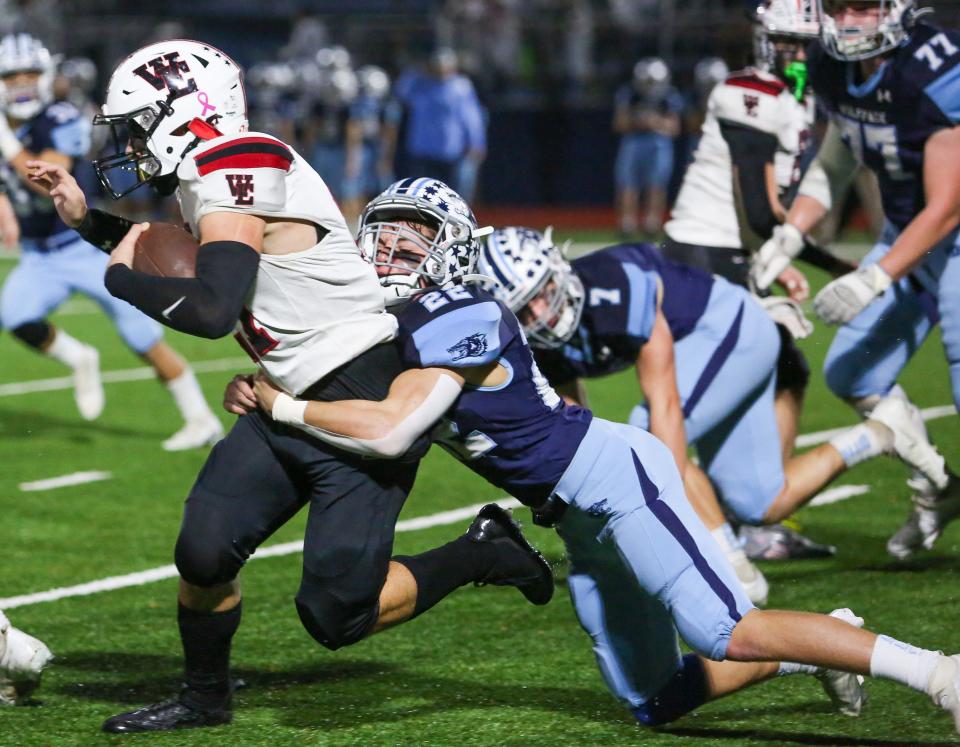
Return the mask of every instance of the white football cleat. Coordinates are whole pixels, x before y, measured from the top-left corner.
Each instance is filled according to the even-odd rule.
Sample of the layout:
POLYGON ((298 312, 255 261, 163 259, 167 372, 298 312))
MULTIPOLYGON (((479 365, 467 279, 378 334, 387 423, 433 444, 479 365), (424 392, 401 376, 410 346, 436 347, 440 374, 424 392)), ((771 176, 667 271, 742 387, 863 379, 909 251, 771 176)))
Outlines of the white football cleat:
POLYGON ((188 421, 181 429, 163 442, 162 446, 165 451, 182 451, 212 445, 221 439, 224 435, 223 426, 217 417, 210 412, 201 417, 188 421))
POLYGON ((927 691, 935 705, 950 713, 953 717, 955 730, 960 734, 960 655, 945 656, 941 655, 927 685, 927 691))
POLYGON ((928 438, 923 420, 918 408, 903 397, 895 395, 887 395, 870 412, 869 419, 886 425, 893 433, 893 450, 899 458, 924 476, 939 490, 945 490, 949 479, 944 458, 928 438))
MULTIPOLYGON (((867 700, 867 694, 863 687, 864 681, 863 676, 837 670, 821 670, 815 676, 819 681, 834 707, 841 714, 853 717, 859 716, 863 706, 867 700)), ((856 615, 847 607, 831 611, 830 615, 858 628, 863 627, 864 619, 856 615)))
POLYGON ((47 646, 37 639, 12 626, 4 615, 0 611, 0 705, 13 705, 23 701, 39 686, 42 672, 53 657, 47 646))
POLYGON ((75 401, 82 418, 89 421, 97 418, 104 411, 105 397, 100 372, 98 351, 91 346, 83 345, 84 350, 76 366, 73 370, 74 392, 75 401))
POLYGON ((930 482, 924 479, 911 479, 908 484, 920 490, 911 498, 913 503, 906 522, 888 541, 886 547, 889 554, 899 559, 907 559, 918 551, 931 549, 949 522, 960 516, 960 479, 948 473, 949 481, 945 491, 936 491, 930 482))

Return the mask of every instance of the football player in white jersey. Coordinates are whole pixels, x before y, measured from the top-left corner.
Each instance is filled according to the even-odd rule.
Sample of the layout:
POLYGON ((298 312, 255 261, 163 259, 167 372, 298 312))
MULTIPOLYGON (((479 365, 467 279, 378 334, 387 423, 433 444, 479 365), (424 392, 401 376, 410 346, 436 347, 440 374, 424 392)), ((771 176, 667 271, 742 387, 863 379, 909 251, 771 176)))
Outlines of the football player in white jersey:
MULTIPOLYGON (((732 74, 711 92, 701 138, 692 164, 688 167, 666 231, 663 253, 669 258, 712 272, 746 287, 750 255, 785 217, 784 203, 799 180, 804 152, 811 141, 816 107, 806 79, 804 46, 817 37, 820 23, 815 0, 766 0, 757 7, 754 26, 756 66, 732 74)), ((793 337, 804 337, 812 329, 798 307, 779 296, 764 302, 777 324, 782 346, 777 369, 776 410, 784 460, 790 458, 797 433, 797 425, 810 370, 793 337)), ((774 557, 829 553, 832 549, 817 545, 780 525, 746 530, 752 557, 774 557)), ((779 278, 792 300, 803 301, 809 293, 807 280, 792 266, 779 278)))
MULTIPOLYGON (((132 270, 133 246, 145 227, 87 207, 82 191, 66 171, 50 163, 33 162, 35 182, 47 185, 62 219, 94 244, 112 252, 105 280, 110 291, 166 325, 196 336, 219 338, 238 328, 237 337, 270 380, 289 393, 316 399, 382 399, 402 365, 394 343, 398 323, 387 312, 375 271, 362 257, 324 181, 291 147, 267 134, 248 132, 241 69, 222 51, 201 42, 170 39, 139 49, 118 65, 108 86, 104 113, 94 121, 115 129, 117 153, 94 163, 102 182, 116 198, 146 182, 162 193, 177 193, 183 217, 200 243, 195 279, 157 277, 132 270), (138 182, 121 186, 117 169, 135 173, 138 182)), ((239 418, 227 436, 213 449, 187 500, 174 558, 181 576, 178 619, 185 660, 185 686, 178 697, 108 719, 102 728, 111 732, 160 731, 230 722, 229 647, 242 615, 237 573, 254 550, 303 506, 309 504, 302 578, 295 605, 305 628, 321 644, 333 650, 421 613, 459 586, 471 582, 516 585, 532 602, 554 588, 549 568, 504 515, 478 517, 466 535, 426 554, 391 560, 394 527, 426 441, 392 464, 360 459, 252 412, 239 418)), ((454 238, 472 241, 469 231, 454 238)))

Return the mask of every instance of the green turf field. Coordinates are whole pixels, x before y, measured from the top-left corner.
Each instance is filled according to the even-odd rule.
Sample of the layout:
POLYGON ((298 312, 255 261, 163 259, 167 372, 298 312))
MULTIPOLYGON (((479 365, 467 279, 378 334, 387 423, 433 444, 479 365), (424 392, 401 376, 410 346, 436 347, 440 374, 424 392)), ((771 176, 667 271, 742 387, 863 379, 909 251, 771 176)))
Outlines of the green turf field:
MULTIPOLYGON (((292 603, 299 576, 299 555, 259 559, 244 570, 244 622, 234 642, 234 666, 250 687, 237 695, 235 721, 230 727, 150 737, 108 737, 97 732, 104 717, 172 694, 180 667, 174 579, 7 610, 13 622, 46 641, 58 656, 38 693, 38 706, 0 710, 0 746, 142 743, 260 745, 499 745, 702 744, 910 745, 955 743, 950 720, 918 695, 886 682, 870 682, 870 702, 859 720, 833 715, 816 681, 802 676, 776 681, 703 708, 657 733, 638 728, 606 691, 567 598, 562 547, 554 533, 530 526, 527 533, 557 567, 558 595, 546 608, 532 608, 512 589, 466 588, 411 624, 333 654, 317 646, 301 628, 292 603)), ((10 384, 65 376, 59 365, 27 352, 6 334, 0 337, 0 549, 0 598, 27 594, 170 564, 183 499, 205 454, 166 454, 159 443, 180 425, 166 391, 148 379, 107 384, 107 410, 94 425, 78 418, 69 389, 20 394, 10 384), (90 469, 112 472, 109 481, 23 493, 19 484, 90 469)), ((836 559, 762 565, 772 585, 770 606, 822 611, 849 605, 872 627, 926 647, 960 651, 960 524, 950 528, 932 553, 909 563, 896 563, 884 553, 884 543, 907 514, 906 468, 887 458, 857 467, 840 484, 869 484, 870 492, 840 503, 806 509, 798 516, 807 534, 840 547, 836 559)), ((402 518, 422 517, 502 496, 436 449, 426 461, 402 518)), ((122 345, 107 319, 86 301, 72 301, 55 320, 76 336, 99 347, 105 372, 142 366, 122 345)), ((946 367, 937 332, 913 360, 902 381, 920 407, 951 403, 946 367)), ((210 402, 219 402, 230 361, 241 356, 231 339, 213 343, 170 333, 167 338, 196 364, 205 361, 222 370, 199 375, 210 402)), ((856 417, 814 378, 801 430, 804 434, 855 422, 856 417)), ((638 396, 630 372, 590 384, 595 411, 610 419, 624 419, 638 396)), ((445 541, 466 528, 469 518, 397 535, 397 552, 413 554, 445 541)), ((960 429, 955 415, 928 423, 951 464, 960 466, 960 429)), ((832 333, 820 323, 803 345, 818 372, 832 333)), ((269 541, 273 544, 300 539, 303 525, 299 516, 269 541)), ((3 259, 0 276, 14 265, 3 259)), ((811 272, 816 288, 825 278, 811 272)))

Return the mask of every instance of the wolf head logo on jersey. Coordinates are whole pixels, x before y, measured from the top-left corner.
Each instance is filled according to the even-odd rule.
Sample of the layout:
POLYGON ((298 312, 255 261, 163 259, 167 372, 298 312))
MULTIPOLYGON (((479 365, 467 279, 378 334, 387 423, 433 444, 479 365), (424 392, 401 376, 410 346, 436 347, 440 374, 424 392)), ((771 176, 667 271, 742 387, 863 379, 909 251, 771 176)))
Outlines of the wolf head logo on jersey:
POLYGON ((95 117, 94 124, 110 126, 114 136, 115 154, 94 161, 94 166, 105 188, 117 199, 148 181, 162 193, 171 193, 176 186, 176 169, 187 153, 202 140, 221 134, 234 134, 247 128, 246 103, 240 67, 222 51, 201 42, 186 40, 170 40, 151 44, 134 52, 118 65, 110 79, 102 115, 95 117), (116 177, 117 169, 137 176, 132 185, 116 177))
POLYGON ((552 229, 548 228, 543 234, 530 228, 508 227, 496 231, 488 237, 484 245, 479 266, 480 273, 494 279, 487 288, 517 315, 531 344, 536 347, 549 348, 560 347, 571 338, 579 325, 584 303, 584 291, 582 283, 564 257, 565 247, 557 247, 552 240, 552 229))
POLYGON ((43 108, 53 100, 53 85, 55 62, 46 47, 37 39, 25 33, 7 35, 0 42, 0 110, 16 120, 28 120, 40 113, 43 108))
POLYGON ((447 352, 451 354, 451 360, 456 361, 468 358, 479 358, 487 351, 488 347, 486 335, 482 333, 476 333, 462 339, 457 343, 449 348, 447 348, 447 352))
POLYGON ((428 178, 407 178, 394 183, 366 206, 361 217, 358 240, 363 256, 377 268, 388 306, 430 286, 440 286, 477 279, 473 273, 480 251, 479 238, 491 232, 490 228, 479 229, 471 209, 458 193, 439 180, 428 178))
POLYGON ((932 11, 928 8, 916 8, 914 0, 877 0, 871 3, 859 3, 852 7, 850 3, 833 0, 817 0, 822 15, 821 43, 827 53, 836 59, 852 61, 874 57, 893 50, 908 39, 916 20, 919 16, 932 11))

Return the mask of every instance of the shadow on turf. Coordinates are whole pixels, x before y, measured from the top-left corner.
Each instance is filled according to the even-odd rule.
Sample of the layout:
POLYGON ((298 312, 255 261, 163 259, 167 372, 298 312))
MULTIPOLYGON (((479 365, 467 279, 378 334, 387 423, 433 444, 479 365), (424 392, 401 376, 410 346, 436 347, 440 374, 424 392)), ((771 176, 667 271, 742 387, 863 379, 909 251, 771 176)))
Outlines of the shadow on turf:
MULTIPOLYGON (((51 689, 65 695, 115 703, 119 705, 142 705, 153 701, 170 697, 175 693, 182 678, 182 659, 174 656, 109 652, 58 653, 57 660, 58 668, 79 673, 51 689), (81 672, 95 673, 96 677, 85 682, 81 672)), ((256 669, 240 667, 231 670, 232 676, 243 679, 248 687, 258 690, 281 689, 292 686, 306 686, 331 683, 362 678, 374 678, 396 669, 395 665, 368 661, 341 660, 316 661, 298 669, 256 669)))
POLYGON ((0 408, 0 436, 7 438, 26 438, 38 435, 58 435, 80 444, 90 442, 94 433, 127 438, 148 439, 166 438, 169 434, 161 432, 112 426, 92 421, 84 421, 76 417, 57 417, 45 412, 35 411, 8 410, 0 408))
POLYGON ((879 739, 862 737, 854 737, 832 734, 805 734, 793 732, 743 728, 725 729, 721 728, 675 727, 657 729, 656 732, 678 736, 704 739, 721 740, 725 739, 734 740, 767 741, 776 744, 831 745, 842 747, 940 747, 957 743, 951 740, 946 741, 928 742, 879 739))
MULTIPOLYGON (((269 707, 280 711, 280 720, 288 726, 311 729, 352 728, 374 720, 380 722, 399 721, 412 716, 463 709, 517 707, 561 712, 604 723, 628 718, 604 691, 555 687, 519 687, 515 684, 488 684, 449 678, 426 677, 389 662, 323 659, 297 667, 278 670, 237 667, 230 674, 243 679, 248 687, 240 697, 246 707, 269 707), (282 689, 282 698, 271 697, 282 689), (391 708, 391 701, 398 701, 398 707, 391 708)), ((82 652, 57 655, 58 669, 76 672, 50 688, 61 695, 117 704, 118 708, 143 705, 173 696, 181 677, 182 660, 173 656, 108 652, 82 652), (86 682, 82 673, 92 673, 86 682)))

